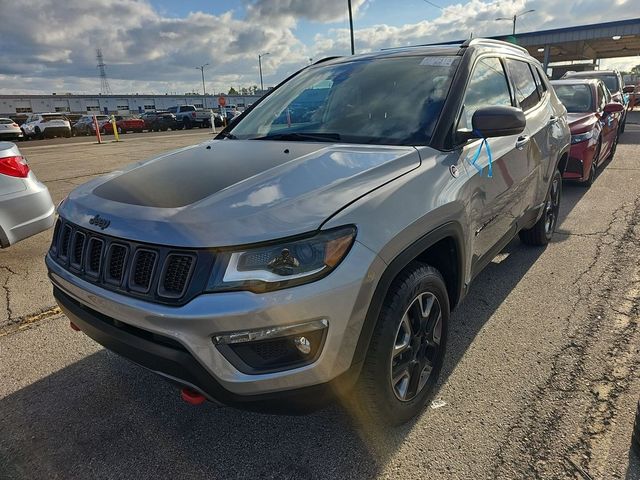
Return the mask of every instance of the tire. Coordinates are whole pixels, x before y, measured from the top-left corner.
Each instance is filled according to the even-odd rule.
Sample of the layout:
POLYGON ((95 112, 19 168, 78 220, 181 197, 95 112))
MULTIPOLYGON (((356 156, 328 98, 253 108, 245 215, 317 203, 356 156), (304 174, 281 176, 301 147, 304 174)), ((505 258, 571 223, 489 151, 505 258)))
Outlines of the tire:
POLYGON ((619 135, 616 135, 616 137, 610 151, 608 159, 612 161, 616 152, 619 138, 619 135))
POLYGON ((119 126, 116 127, 118 134, 125 134, 126 132, 124 128, 119 126))
POLYGON ((36 127, 34 131, 35 135, 34 134, 35 138, 36 138, 41 140, 45 138, 44 132, 41 131, 39 127, 36 127))
POLYGON ((449 298, 443 277, 437 270, 429 265, 413 262, 394 280, 387 293, 373 333, 360 376, 351 394, 346 397, 346 405, 354 414, 355 418, 367 424, 400 425, 421 413, 430 399, 444 360, 448 332, 449 314, 449 298))
POLYGON ((69 138, 73 135, 71 135, 71 131, 67 131, 69 132, 65 132, 63 135, 64 138, 69 138))
POLYGON ((633 432, 632 437, 632 447, 636 454, 640 457, 640 402, 639 400, 636 413, 633 432))
POLYGON ((190 119, 186 118, 185 118, 183 122, 184 126, 185 129, 189 129, 188 130, 193 128, 193 126, 190 119))
POLYGON ((601 142, 600 140, 596 148, 596 151, 593 157, 587 180, 583 181, 581 185, 586 188, 590 188, 593 184, 596 178, 597 172, 597 165, 599 162, 601 151, 601 142))
POLYGON ((524 244, 534 246, 543 246, 548 244, 552 237, 557 225, 558 215, 562 192, 562 178, 558 169, 553 174, 543 209, 544 208, 542 215, 533 227, 529 229, 524 229, 519 232, 520 239, 524 244))

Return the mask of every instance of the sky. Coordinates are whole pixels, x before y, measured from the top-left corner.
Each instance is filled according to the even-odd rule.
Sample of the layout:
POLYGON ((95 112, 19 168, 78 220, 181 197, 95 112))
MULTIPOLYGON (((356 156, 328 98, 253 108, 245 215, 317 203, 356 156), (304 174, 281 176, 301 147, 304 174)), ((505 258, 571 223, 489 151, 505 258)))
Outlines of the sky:
MULTIPOLYGON (((205 64, 206 89, 208 93, 259 85, 258 53, 267 53, 262 62, 265 86, 272 86, 310 62, 326 56, 350 54, 347 0, 0 0, 0 94, 99 93, 100 87, 95 48, 101 48, 112 93, 168 93, 202 92, 201 72, 195 67, 205 64)), ((512 23, 494 19, 531 9, 536 10, 518 19, 517 32, 524 32, 626 19, 638 17, 637 0, 611 0, 604 9, 602 0, 472 0, 468 1, 434 0, 353 0, 356 53, 378 50, 382 48, 463 39, 472 36, 509 34, 512 23)), ((601 66, 628 69, 640 63, 640 56, 602 62, 601 66)))

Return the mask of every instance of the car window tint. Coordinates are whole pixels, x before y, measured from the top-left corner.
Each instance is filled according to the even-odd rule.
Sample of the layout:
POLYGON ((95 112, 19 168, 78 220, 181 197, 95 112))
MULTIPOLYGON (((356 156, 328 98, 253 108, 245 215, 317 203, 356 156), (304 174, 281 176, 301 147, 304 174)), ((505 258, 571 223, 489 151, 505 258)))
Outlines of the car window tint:
POLYGON ((604 106, 608 103, 607 96, 607 90, 604 84, 600 83, 598 84, 599 100, 599 109, 601 112, 604 108, 604 106))
POLYGON ((458 126, 458 130, 472 130, 472 118, 475 111, 482 107, 495 106, 511 106, 512 102, 508 84, 500 59, 491 57, 482 59, 477 62, 472 73, 466 90, 462 114, 458 126))
POLYGON ((515 90, 515 95, 523 110, 526 111, 534 107, 539 102, 540 98, 529 64, 518 60, 507 59, 506 61, 515 90))
POLYGON ((0 118, 0 124, 13 124, 13 121, 10 119, 4 118, 0 118))

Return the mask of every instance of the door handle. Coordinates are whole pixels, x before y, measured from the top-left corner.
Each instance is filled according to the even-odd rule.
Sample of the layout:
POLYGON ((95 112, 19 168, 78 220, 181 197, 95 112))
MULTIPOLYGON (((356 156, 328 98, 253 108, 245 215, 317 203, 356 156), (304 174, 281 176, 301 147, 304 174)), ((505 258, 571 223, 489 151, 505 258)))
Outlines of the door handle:
POLYGON ((515 145, 518 150, 520 150, 524 149, 525 145, 529 142, 530 138, 528 135, 523 135, 519 137, 518 138, 515 145))
POLYGON ((549 119, 549 124, 555 124, 559 119, 559 117, 552 115, 549 119))

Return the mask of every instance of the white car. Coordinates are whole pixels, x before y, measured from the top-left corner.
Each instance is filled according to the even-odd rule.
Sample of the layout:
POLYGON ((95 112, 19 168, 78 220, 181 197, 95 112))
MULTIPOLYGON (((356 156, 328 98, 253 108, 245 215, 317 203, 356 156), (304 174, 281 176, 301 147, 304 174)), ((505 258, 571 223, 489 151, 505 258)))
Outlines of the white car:
POLYGON ((42 113, 40 114, 33 114, 28 117, 21 127, 23 133, 26 138, 37 138, 41 139, 54 136, 71 137, 71 128, 68 120, 62 113, 42 113))
POLYGON ((19 125, 9 118, 0 118, 0 141, 7 140, 15 140, 23 137, 23 135, 19 125))

